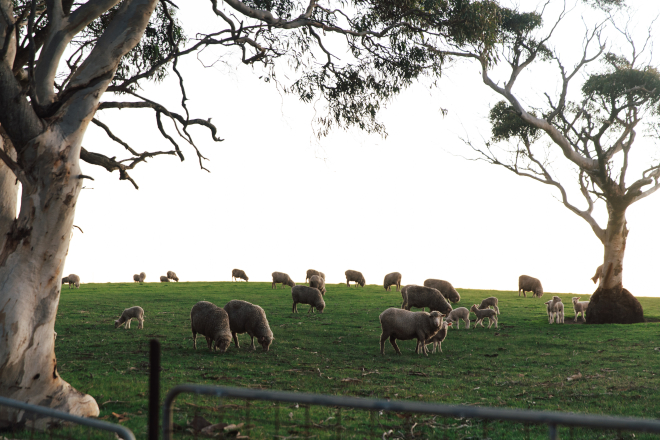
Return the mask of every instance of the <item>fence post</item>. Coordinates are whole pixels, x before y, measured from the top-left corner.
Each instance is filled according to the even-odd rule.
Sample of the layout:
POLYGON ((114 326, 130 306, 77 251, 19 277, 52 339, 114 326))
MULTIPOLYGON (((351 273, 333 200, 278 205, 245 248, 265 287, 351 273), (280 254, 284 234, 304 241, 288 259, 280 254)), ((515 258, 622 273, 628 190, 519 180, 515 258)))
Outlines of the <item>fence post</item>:
POLYGON ((150 365, 149 388, 148 430, 148 440, 158 440, 159 424, 159 413, 160 407, 159 403, 160 399, 159 393, 160 389, 160 343, 155 338, 150 341, 150 365))

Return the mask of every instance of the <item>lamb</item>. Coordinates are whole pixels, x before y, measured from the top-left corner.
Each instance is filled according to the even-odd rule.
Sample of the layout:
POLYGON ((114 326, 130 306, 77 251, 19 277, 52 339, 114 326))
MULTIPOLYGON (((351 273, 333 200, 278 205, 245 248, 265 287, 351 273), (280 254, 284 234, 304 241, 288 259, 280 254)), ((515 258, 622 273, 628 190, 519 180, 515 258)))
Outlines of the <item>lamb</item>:
POLYGON ((308 311, 313 313, 315 307, 322 314, 325 307, 325 303, 322 295, 319 289, 302 285, 292 287, 292 296, 293 302, 292 313, 298 313, 297 308, 298 303, 311 305, 308 311))
POLYGON ((545 302, 547 309, 549 324, 553 324, 556 318, 556 323, 564 323, 564 306, 561 300, 558 296, 553 296, 552 300, 545 302))
POLYGON ((499 314, 498 302, 498 298, 494 297, 489 297, 485 299, 484 299, 479 306, 479 309, 483 310, 488 308, 493 307, 497 314, 499 314))
POLYGON ((242 300, 231 300, 225 305, 224 309, 227 313, 229 320, 230 330, 236 347, 239 348, 239 343, 237 338, 237 334, 247 333, 251 338, 251 349, 256 350, 254 339, 256 336, 258 344, 260 343, 264 351, 269 351, 269 348, 274 338, 264 311, 261 307, 242 300))
POLYGON ((412 312, 407 310, 395 308, 389 308, 381 313, 379 317, 382 329, 382 333, 380 337, 380 347, 381 355, 384 355, 384 346, 385 340, 389 338, 391 344, 397 354, 401 355, 401 352, 396 343, 396 339, 405 340, 417 339, 416 353, 419 354, 420 350, 428 357, 428 351, 424 342, 437 334, 442 325, 442 318, 446 316, 437 311, 429 313, 425 312, 412 312))
POLYGON ((286 285, 292 287, 292 288, 296 286, 295 281, 294 283, 288 274, 279 272, 273 272, 272 275, 272 288, 275 289, 277 284, 281 283, 283 289, 285 284, 286 285))
POLYGON ((248 277, 244 271, 239 269, 233 269, 232 272, 232 280, 242 279, 248 282, 249 278, 248 277))
POLYGON ((408 310, 412 307, 422 308, 429 307, 431 312, 434 311, 439 311, 446 315, 452 311, 452 307, 438 290, 433 288, 422 286, 410 285, 402 294, 403 302, 401 308, 408 310))
POLYGON ((530 276, 524 275, 519 276, 519 297, 521 290, 525 298, 527 291, 533 292, 533 297, 539 297, 539 298, 543 296, 543 289, 540 281, 536 278, 530 276))
POLYGON ((589 301, 579 301, 580 297, 573 297, 572 300, 574 311, 574 322, 576 322, 578 317, 578 313, 582 313, 582 319, 585 320, 585 313, 588 307, 589 303, 589 301))
POLYGON ((599 265, 597 269, 595 275, 591 278, 594 284, 596 284, 600 278, 602 274, 602 271, 603 265, 599 265))
POLYGON ((489 324, 488 328, 489 330, 494 322, 498 329, 498 320, 496 311, 491 309, 486 309, 482 310, 478 308, 477 304, 474 304, 470 310, 477 316, 477 320, 475 322, 475 328, 479 324, 484 327, 483 323, 483 319, 488 318, 489 320, 489 324))
POLYGON ((133 280, 134 282, 138 282, 138 283, 140 282, 140 278, 139 274, 134 274, 133 276, 133 280))
POLYGON ((440 291, 445 298, 454 303, 459 302, 460 300, 460 295, 448 281, 433 279, 428 279, 424 281, 424 286, 434 288, 440 291))
POLYGON ((143 283, 144 282, 146 278, 146 274, 145 272, 141 272, 139 275, 140 283, 143 283))
POLYGON ((173 280, 177 282, 179 281, 179 278, 177 276, 175 272, 171 271, 167 271, 166 276, 168 279, 173 280))
POLYGON ((115 329, 124 324, 125 324, 125 329, 130 329, 130 324, 131 320, 135 318, 139 321, 138 329, 142 329, 144 320, 144 311, 140 306, 136 306, 125 309, 119 319, 114 321, 115 325, 115 329))
POLYGON ((316 275, 320 277, 325 281, 325 275, 324 273, 313 269, 309 269, 306 273, 306 277, 305 281, 310 280, 312 276, 316 275))
POLYGON ((452 322, 444 321, 440 329, 436 335, 425 341, 425 345, 433 343, 433 349, 432 353, 436 353, 436 347, 441 353, 442 351, 441 344, 447 336, 449 326, 452 326, 452 322))
POLYGON ((362 287, 364 287, 365 283, 365 279, 361 272, 353 270, 347 270, 345 273, 346 278, 347 282, 347 287, 350 287, 350 281, 356 282, 358 284, 362 287))
POLYGON ((166 276, 160 276, 160 282, 170 282, 170 279, 166 276))
POLYGON ((384 279, 384 283, 383 286, 386 291, 390 291, 390 286, 395 285, 397 289, 397 291, 400 291, 401 287, 401 281, 402 277, 400 273, 398 272, 394 272, 386 275, 384 279))
POLYGON ((217 348, 222 354, 226 351, 230 345, 232 340, 232 333, 230 329, 230 324, 229 317, 226 311, 212 303, 205 301, 200 301, 192 307, 190 315, 193 338, 193 346, 196 350, 196 338, 198 333, 206 337, 207 344, 209 349, 213 351, 217 348), (212 348, 212 342, 214 343, 212 348))
POLYGON ((81 287, 80 286, 80 277, 75 274, 71 274, 67 277, 65 277, 67 280, 70 289, 74 286, 77 288, 81 287))
POLYGON ((463 320, 468 330, 470 327, 470 311, 464 307, 460 307, 453 310, 449 313, 445 319, 449 324, 456 323, 457 325, 457 329, 460 329, 460 320, 463 320))
POLYGON ((322 295, 326 294, 325 281, 321 276, 317 275, 312 275, 312 277, 310 277, 310 287, 318 288, 322 295))

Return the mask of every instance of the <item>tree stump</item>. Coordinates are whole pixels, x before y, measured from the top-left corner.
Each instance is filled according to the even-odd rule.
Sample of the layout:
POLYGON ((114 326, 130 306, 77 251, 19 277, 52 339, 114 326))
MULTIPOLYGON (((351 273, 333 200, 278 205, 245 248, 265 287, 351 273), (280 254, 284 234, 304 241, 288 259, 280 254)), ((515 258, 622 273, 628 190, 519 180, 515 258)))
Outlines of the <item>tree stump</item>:
POLYGON ((628 324, 645 322, 642 305, 639 302, 631 293, 621 286, 613 288, 605 289, 599 287, 593 295, 586 312, 586 324, 628 324))

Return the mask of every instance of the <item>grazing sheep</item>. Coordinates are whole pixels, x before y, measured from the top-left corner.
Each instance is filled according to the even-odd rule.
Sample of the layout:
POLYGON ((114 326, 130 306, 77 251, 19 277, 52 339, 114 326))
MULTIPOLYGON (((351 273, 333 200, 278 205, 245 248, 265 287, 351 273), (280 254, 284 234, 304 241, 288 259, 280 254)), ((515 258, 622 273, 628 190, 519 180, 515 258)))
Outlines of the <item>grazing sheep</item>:
POLYGON ((463 307, 459 307, 451 311, 447 316, 445 320, 450 323, 456 323, 458 329, 460 329, 460 320, 463 320, 468 330, 470 327, 470 312, 467 308, 463 307))
POLYGON ((417 339, 416 353, 419 354, 420 350, 428 357, 428 351, 424 342, 437 334, 441 326, 444 315, 436 311, 430 313, 424 312, 412 312, 407 310, 395 308, 389 308, 381 313, 379 317, 382 329, 382 333, 380 339, 380 345, 381 355, 384 355, 384 346, 385 340, 389 338, 391 344, 397 354, 401 355, 401 352, 396 343, 396 339, 405 340, 417 339))
POLYGON ((574 322, 576 322, 578 317, 578 313, 582 313, 582 319, 585 320, 585 313, 588 307, 590 301, 579 301, 580 297, 573 297, 572 300, 574 311, 574 322))
POLYGON ((247 333, 251 338, 251 348, 255 350, 254 338, 256 337, 258 343, 260 343, 264 351, 269 351, 269 348, 274 338, 264 311, 261 307, 242 300, 231 300, 225 305, 224 310, 228 313, 230 329, 236 348, 239 348, 239 343, 237 338, 237 334, 247 333))
POLYGON ((218 348, 221 353, 224 353, 230 345, 232 340, 232 336, 228 314, 224 309, 206 301, 200 301, 192 307, 190 315, 193 338, 193 346, 196 350, 196 338, 198 333, 206 337, 207 344, 209 349, 213 351, 218 348), (212 348, 212 341, 214 344, 212 348))
POLYGON ((442 351, 441 344, 445 339, 447 335, 449 326, 453 326, 451 322, 444 321, 438 333, 429 339, 425 340, 425 345, 433 344, 433 349, 432 353, 436 353, 436 347, 441 353, 442 351))
POLYGON ((591 278, 594 284, 596 284, 600 278, 602 274, 602 271, 603 265, 599 265, 597 269, 595 275, 591 278))
POLYGON ((80 278, 78 275, 74 274, 70 274, 67 278, 67 281, 70 289, 74 286, 77 288, 81 287, 80 286, 80 278))
POLYGON ((146 278, 146 274, 145 272, 141 272, 139 275, 140 281, 140 283, 143 283, 144 282, 146 278))
POLYGON ((283 289, 285 284, 286 285, 292 287, 292 288, 296 286, 295 281, 294 283, 288 274, 279 272, 273 272, 272 275, 272 288, 275 289, 277 284, 281 283, 283 289))
POLYGON ((128 308, 123 311, 119 319, 114 321, 115 323, 115 328, 117 328, 125 323, 125 329, 130 329, 130 323, 133 318, 137 319, 139 323, 138 329, 143 329, 144 314, 144 310, 138 306, 133 306, 135 307, 128 308))
POLYGON ((519 297, 521 290, 525 298, 527 291, 533 292, 533 297, 539 297, 539 298, 543 296, 543 289, 540 281, 536 278, 525 275, 521 275, 519 278, 519 297))
POLYGON ((434 279, 428 279, 424 281, 424 286, 434 288, 441 292, 443 296, 451 302, 455 303, 460 301, 460 296, 459 294, 452 285, 452 284, 447 281, 434 279))
POLYGON ((401 283, 402 275, 398 272, 392 272, 394 273, 387 274, 384 279, 384 283, 383 286, 386 291, 390 291, 390 286, 395 285, 397 289, 397 291, 400 291, 401 287, 401 283))
POLYGON ((297 308, 298 303, 311 305, 308 311, 313 313, 315 307, 322 314, 325 307, 325 303, 322 295, 319 289, 302 285, 292 287, 292 296, 293 302, 292 313, 298 313, 297 308))
POLYGON ((553 324, 556 318, 556 323, 564 323, 564 306, 561 300, 558 296, 553 296, 553 298, 545 303, 547 307, 547 311, 549 322, 549 324, 553 324))
POLYGON ((489 297, 485 299, 484 298, 478 308, 482 310, 488 308, 493 307, 497 314, 499 314, 498 302, 498 298, 494 297, 489 297))
POLYGON ((316 275, 320 277, 325 281, 325 274, 322 272, 312 269, 308 269, 306 272, 306 278, 305 280, 306 282, 311 279, 312 276, 316 275))
POLYGON ((133 276, 133 280, 134 282, 138 282, 138 283, 140 282, 140 278, 139 274, 134 274, 133 276))
POLYGON ((310 287, 318 288, 322 295, 326 294, 325 282, 323 278, 321 276, 317 275, 312 275, 312 277, 310 277, 310 287))
POLYGON ((242 279, 248 282, 249 278, 248 277, 244 271, 239 269, 233 269, 232 272, 232 280, 242 279))
POLYGON ((477 317, 474 325, 475 327, 479 324, 484 327, 483 323, 483 319, 488 318, 489 320, 489 324, 488 328, 489 330, 494 322, 498 329, 498 320, 496 311, 491 309, 486 309, 482 310, 478 308, 477 304, 474 304, 470 309, 477 317))
POLYGON ((166 276, 160 276, 160 282, 170 282, 170 279, 166 276))
POLYGON ((362 287, 364 287, 365 283, 365 279, 361 272, 353 270, 347 270, 345 273, 346 278, 347 282, 347 286, 350 287, 350 281, 356 282, 356 286, 358 284, 362 287))
POLYGON ((171 271, 167 271, 166 275, 168 279, 173 280, 177 282, 179 281, 179 279, 176 274, 175 272, 171 271))
POLYGON ((403 302, 401 308, 409 311, 411 307, 422 308, 429 307, 431 311, 439 311, 446 315, 452 311, 452 308, 443 295, 436 289, 423 286, 410 285, 402 294, 403 302))

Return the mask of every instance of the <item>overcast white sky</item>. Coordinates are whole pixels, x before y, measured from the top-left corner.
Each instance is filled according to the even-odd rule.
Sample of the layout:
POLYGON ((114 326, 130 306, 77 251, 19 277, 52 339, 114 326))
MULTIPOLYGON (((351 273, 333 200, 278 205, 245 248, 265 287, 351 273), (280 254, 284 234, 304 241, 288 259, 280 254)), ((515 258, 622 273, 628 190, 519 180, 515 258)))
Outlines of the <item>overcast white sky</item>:
MULTIPOLYGON (((193 150, 183 145, 186 162, 170 156, 155 158, 131 172, 140 189, 100 168, 83 163, 83 172, 95 178, 79 196, 75 224, 85 232, 74 230, 64 273, 79 273, 83 282, 130 282, 133 274, 144 270, 150 283, 171 269, 184 281, 230 281, 232 268, 244 269, 252 281, 270 281, 271 271, 284 271, 301 283, 309 267, 325 272, 329 283, 343 282, 345 269, 362 270, 368 284, 382 284, 385 273, 401 271, 404 284, 420 284, 427 278, 447 279, 457 288, 516 290, 518 275, 526 274, 540 278, 546 292, 590 294, 595 290, 590 278, 602 260, 603 248, 587 224, 560 204, 555 191, 501 169, 460 157, 471 153, 460 139, 467 137, 478 143, 490 136, 487 111, 499 99, 482 84, 477 64, 460 63, 445 71, 438 89, 420 85, 403 92, 381 115, 389 134, 386 139, 354 130, 333 132, 329 137, 317 141, 311 127, 315 109, 277 91, 274 86, 259 80, 260 72, 244 66, 219 64, 206 69, 192 56, 178 64, 186 76, 191 117, 212 118, 225 142, 213 143, 206 130, 194 129, 196 141, 210 161, 205 163, 211 174, 199 169, 193 150), (441 107, 450 111, 443 118, 441 107)), ((659 193, 632 206, 628 211, 629 234, 624 267, 624 285, 636 296, 660 296, 657 276, 660 241, 657 218, 660 199, 659 193)), ((154 113, 148 110, 101 111, 96 116, 139 151, 171 148, 156 130, 154 113)), ((527 103, 540 103, 542 91, 557 92, 555 65, 545 64, 523 75, 516 90, 527 103)), ((574 64, 584 31, 578 12, 560 28, 553 46, 565 48, 567 66, 574 64)), ((83 146, 122 158, 127 155, 99 129, 90 125, 83 146)), ((173 78, 160 85, 146 88, 144 95, 175 108, 180 98, 173 78)), ((211 26, 208 2, 182 2, 179 17, 184 24, 199 21, 201 10, 211 26)), ((643 29, 660 10, 658 2, 634 1, 637 28, 643 29)), ((640 138, 638 148, 658 159, 658 145, 640 138)), ((211 50, 204 55, 211 59, 222 52, 211 50)), ((522 2, 524 10, 537 2, 522 2)))

